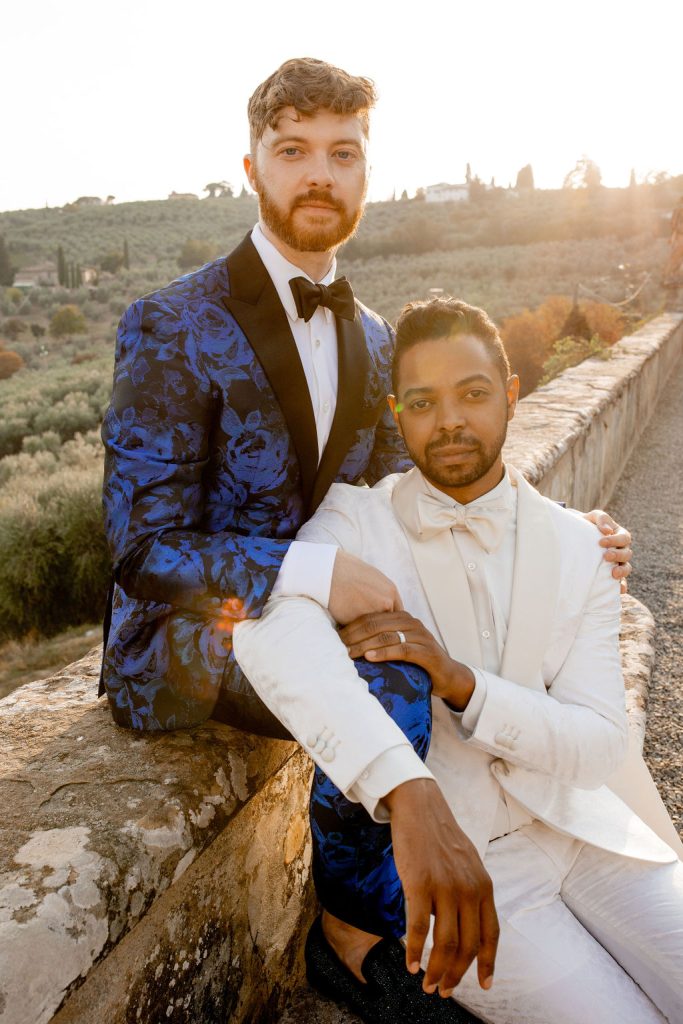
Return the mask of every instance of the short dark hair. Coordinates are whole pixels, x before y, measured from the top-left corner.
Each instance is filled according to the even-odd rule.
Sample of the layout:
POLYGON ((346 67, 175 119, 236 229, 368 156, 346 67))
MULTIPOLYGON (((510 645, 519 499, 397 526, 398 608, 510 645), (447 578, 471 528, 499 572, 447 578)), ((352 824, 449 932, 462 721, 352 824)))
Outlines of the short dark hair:
POLYGON ((369 110, 375 105, 377 97, 374 85, 371 79, 350 75, 345 71, 323 61, 312 58, 295 58, 287 61, 256 88, 248 103, 248 113, 252 154, 267 127, 275 128, 284 107, 293 106, 301 116, 314 116, 321 108, 337 114, 358 114, 366 137, 369 129, 369 110))
POLYGON ((397 321, 395 345, 392 368, 392 391, 397 395, 399 363, 404 352, 421 342, 438 339, 448 339, 466 335, 474 336, 483 343, 496 364, 504 384, 508 381, 511 371, 508 357, 496 326, 484 310, 467 304, 461 300, 449 297, 441 297, 408 303, 402 310, 397 321))

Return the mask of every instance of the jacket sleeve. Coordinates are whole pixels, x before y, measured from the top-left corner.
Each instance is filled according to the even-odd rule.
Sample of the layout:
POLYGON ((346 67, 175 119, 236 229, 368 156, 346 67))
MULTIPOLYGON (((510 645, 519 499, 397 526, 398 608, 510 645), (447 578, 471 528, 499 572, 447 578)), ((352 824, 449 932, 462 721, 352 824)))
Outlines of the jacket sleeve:
MULTIPOLYGON (((260 619, 236 624, 233 638, 235 659, 259 696, 278 719, 283 723, 335 785, 351 799, 358 801, 359 796, 352 793, 354 784, 373 762, 388 751, 399 748, 410 778, 426 777, 424 765, 401 729, 383 709, 355 668, 329 614, 314 601, 301 597, 271 597, 260 619), (331 760, 322 759, 316 746, 320 735, 326 737, 335 754, 331 760)), ((353 501, 345 501, 344 485, 333 485, 314 517, 299 532, 299 537, 313 543, 334 543, 350 553, 361 555, 360 535, 353 501)))
MULTIPOLYGON (((398 431, 387 402, 376 428, 374 443, 368 466, 363 476, 370 487, 386 476, 395 473, 409 471, 414 465, 408 454, 403 440, 398 431)), ((390 325, 384 321, 389 343, 387 350, 387 362, 384 369, 385 391, 389 393, 391 386, 391 364, 394 347, 394 332, 390 325)))
POLYGON ((558 781, 585 789, 598 788, 618 768, 626 755, 628 744, 628 730, 619 647, 620 596, 618 583, 611 578, 611 565, 601 562, 586 602, 578 629, 565 660, 545 695, 489 672, 482 672, 486 687, 486 696, 469 742, 510 763, 551 775, 558 781))
POLYGON ((106 451, 103 499, 106 530, 117 580, 130 597, 169 604, 200 615, 213 614, 235 619, 259 615, 275 580, 290 541, 242 535, 229 531, 211 533, 201 529, 204 510, 203 474, 209 463, 211 430, 218 403, 193 332, 180 313, 154 300, 140 299, 127 310, 119 325, 112 399, 103 421, 102 436, 106 451))

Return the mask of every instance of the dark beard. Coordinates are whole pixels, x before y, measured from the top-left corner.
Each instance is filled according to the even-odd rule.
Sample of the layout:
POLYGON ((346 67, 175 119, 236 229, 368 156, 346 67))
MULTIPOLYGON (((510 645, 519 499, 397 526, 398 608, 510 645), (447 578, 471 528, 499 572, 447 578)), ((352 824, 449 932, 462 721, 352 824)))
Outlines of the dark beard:
POLYGON ((492 444, 485 446, 476 438, 463 435, 447 435, 439 440, 428 445, 423 455, 410 452, 411 457, 426 479, 441 487, 458 487, 470 485, 482 478, 493 466, 503 446, 507 432, 507 420, 505 420, 501 432, 492 444), (474 462, 467 465, 444 466, 435 462, 431 457, 431 453, 449 445, 461 445, 474 448, 474 462))
POLYGON ((267 227, 286 245, 299 252, 327 252, 349 239, 355 232, 363 214, 364 202, 361 202, 357 209, 349 212, 343 203, 330 197, 328 193, 322 190, 311 190, 295 199, 288 211, 283 211, 255 176, 255 185, 258 196, 260 214, 267 227), (324 202, 338 211, 341 216, 336 224, 316 226, 305 229, 297 229, 293 222, 294 210, 307 201, 324 202))

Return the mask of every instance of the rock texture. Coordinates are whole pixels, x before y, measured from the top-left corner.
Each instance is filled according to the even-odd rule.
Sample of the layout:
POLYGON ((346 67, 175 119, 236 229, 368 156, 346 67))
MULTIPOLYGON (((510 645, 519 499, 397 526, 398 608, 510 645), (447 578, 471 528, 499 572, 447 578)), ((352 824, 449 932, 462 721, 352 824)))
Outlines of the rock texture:
MULTIPOLYGON (((3 811, 0 838, 0 1021, 4 1024, 41 1024, 52 1016, 97 963, 107 957, 107 1020, 196 1021, 196 1001, 218 1013, 231 1005, 232 1021, 255 1020, 248 992, 267 1004, 292 969, 286 958, 296 949, 301 917, 306 918, 306 886, 310 853, 305 814, 310 766, 294 744, 248 736, 213 721, 200 728, 157 736, 139 736, 113 726, 105 700, 96 699, 100 650, 96 650, 52 678, 18 688, 0 704, 0 746, 3 751, 0 796, 3 811), (117 946, 118 987, 112 984, 115 962, 108 955, 117 946), (247 999, 246 1016, 241 1016, 240 999, 247 999)), ((88 984, 90 1001, 99 987, 88 984)), ((67 1013, 63 1020, 86 1020, 67 1013)))

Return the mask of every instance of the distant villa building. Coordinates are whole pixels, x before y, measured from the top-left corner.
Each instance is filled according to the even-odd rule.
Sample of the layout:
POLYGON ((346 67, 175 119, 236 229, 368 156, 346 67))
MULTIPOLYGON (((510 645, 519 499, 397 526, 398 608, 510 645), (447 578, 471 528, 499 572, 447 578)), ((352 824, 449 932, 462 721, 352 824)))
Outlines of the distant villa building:
POLYGON ((428 202, 442 202, 465 201, 469 199, 469 187, 467 183, 457 184, 440 183, 425 187, 425 200, 428 202))
POLYGON ((99 280, 100 272, 97 268, 90 266, 81 267, 81 278, 83 285, 97 285, 99 280))
POLYGON ((191 193, 179 193, 173 190, 168 197, 169 200, 190 200, 199 199, 198 195, 191 193))
POLYGON ((38 286, 42 286, 53 287, 59 284, 57 267, 55 263, 46 262, 30 267, 26 267, 16 272, 13 286, 17 288, 30 288, 38 286))

